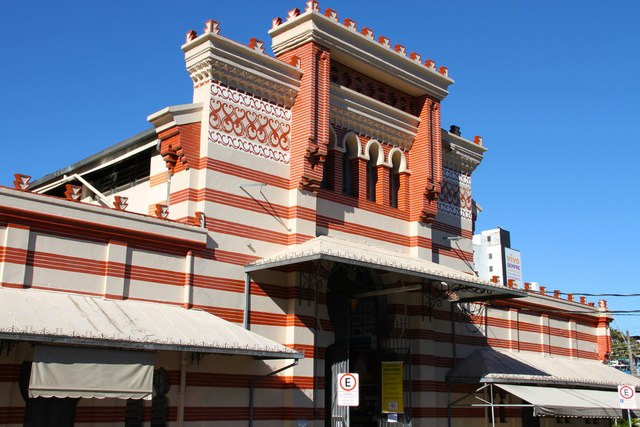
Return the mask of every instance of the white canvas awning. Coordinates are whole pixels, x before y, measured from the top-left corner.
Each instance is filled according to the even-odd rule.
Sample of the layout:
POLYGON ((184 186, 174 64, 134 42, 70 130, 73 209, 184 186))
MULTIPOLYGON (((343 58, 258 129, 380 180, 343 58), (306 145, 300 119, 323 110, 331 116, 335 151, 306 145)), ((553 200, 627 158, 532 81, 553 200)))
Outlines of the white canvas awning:
POLYGON ((34 356, 29 385, 29 397, 92 398, 151 399, 154 369, 154 352, 73 347, 69 346, 36 345, 34 352, 34 356))
POLYGON ((188 309, 165 304, 125 300, 117 300, 59 292, 30 289, 0 288, 0 338, 36 342, 80 344, 118 348, 157 350, 172 350, 250 356, 269 358, 302 358, 303 354, 202 310, 188 309))
POLYGON ((442 282, 455 291, 461 300, 471 296, 471 299, 494 298, 505 298, 522 297, 526 295, 524 291, 513 289, 484 280, 472 274, 467 273, 429 261, 411 256, 405 253, 397 252, 371 245, 362 244, 327 236, 319 236, 303 243, 289 248, 282 252, 263 258, 245 266, 245 271, 249 273, 256 271, 321 260, 354 265, 442 282))
MULTIPOLYGON (((490 348, 483 348, 475 351, 448 372, 447 381, 451 383, 485 383, 478 391, 488 387, 498 387, 519 398, 524 402, 522 406, 533 406, 534 416, 551 416, 589 418, 603 418, 622 417, 617 390, 617 385, 628 385, 640 389, 640 379, 624 373, 595 360, 575 359, 567 357, 549 356, 526 352, 515 352, 501 351, 490 348)), ((476 404, 471 406, 501 406, 483 400, 484 404, 476 404)), ((512 402, 509 406, 519 406, 512 402)))
POLYGON ((640 388, 640 379, 608 366, 597 360, 580 359, 558 356, 547 356, 526 352, 513 352, 496 350, 491 348, 483 348, 475 351, 449 371, 447 378, 448 382, 467 383, 526 384, 546 386, 572 386, 617 389, 618 385, 627 384, 640 388))
POLYGON ((534 416, 550 416, 592 418, 621 418, 623 415, 621 410, 617 391, 568 388, 542 387, 537 386, 502 384, 496 384, 496 386, 521 399, 533 405, 534 416))

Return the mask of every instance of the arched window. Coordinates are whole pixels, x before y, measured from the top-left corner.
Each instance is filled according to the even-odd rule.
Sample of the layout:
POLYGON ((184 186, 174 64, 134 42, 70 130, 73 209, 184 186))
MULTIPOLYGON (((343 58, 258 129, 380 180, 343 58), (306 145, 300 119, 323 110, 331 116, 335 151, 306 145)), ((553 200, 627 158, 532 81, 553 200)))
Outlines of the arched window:
POLYGON ((335 178, 336 168, 335 162, 336 158, 336 137, 335 130, 330 126, 329 139, 329 143, 327 149, 328 152, 323 165, 323 177, 321 183, 321 188, 332 190, 334 190, 336 176, 335 178))
POLYGON ((359 142, 355 133, 349 133, 345 138, 345 142, 344 147, 345 151, 342 157, 342 173, 343 193, 353 196, 357 195, 357 162, 359 150, 359 142))
POLYGON ((345 151, 342 157, 343 187, 342 191, 346 194, 352 195, 352 176, 351 159, 352 155, 350 144, 345 144, 345 151))
POLYGON ((369 158, 367 162, 366 169, 367 196, 367 200, 375 202, 376 200, 376 191, 378 180, 378 170, 377 166, 378 164, 379 146, 376 144, 371 144, 369 151, 369 158))
POLYGON ((393 155, 391 159, 392 166, 389 170, 389 189, 390 193, 389 198, 391 207, 398 208, 398 198, 400 187, 400 177, 399 173, 402 156, 400 152, 396 151, 393 155))

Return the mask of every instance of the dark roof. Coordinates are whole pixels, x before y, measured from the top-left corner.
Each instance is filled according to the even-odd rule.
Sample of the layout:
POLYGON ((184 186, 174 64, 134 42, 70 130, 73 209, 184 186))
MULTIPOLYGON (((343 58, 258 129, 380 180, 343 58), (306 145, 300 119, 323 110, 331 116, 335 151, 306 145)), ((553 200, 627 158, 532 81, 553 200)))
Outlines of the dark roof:
POLYGON ((95 167, 117 156, 125 153, 137 148, 142 145, 151 141, 156 137, 156 132, 155 128, 150 128, 137 134, 73 164, 46 175, 36 180, 30 185, 30 189, 35 189, 68 174, 80 171, 89 167, 95 167))

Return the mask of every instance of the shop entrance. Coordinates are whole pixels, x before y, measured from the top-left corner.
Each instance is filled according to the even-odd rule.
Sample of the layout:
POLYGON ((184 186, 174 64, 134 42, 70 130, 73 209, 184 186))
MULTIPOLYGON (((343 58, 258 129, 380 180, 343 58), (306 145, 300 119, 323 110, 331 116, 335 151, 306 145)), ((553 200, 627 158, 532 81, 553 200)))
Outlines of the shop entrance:
POLYGON ((334 328, 335 341, 327 350, 325 360, 325 427, 376 427, 382 425, 381 400, 381 363, 386 360, 394 360, 395 355, 392 349, 385 346, 393 318, 387 315, 387 296, 359 296, 365 293, 382 289, 382 282, 375 270, 359 267, 338 265, 330 274, 327 286, 327 304, 330 318, 334 328), (335 379, 338 373, 350 372, 359 374, 359 406, 355 407, 338 406, 337 401, 335 379))

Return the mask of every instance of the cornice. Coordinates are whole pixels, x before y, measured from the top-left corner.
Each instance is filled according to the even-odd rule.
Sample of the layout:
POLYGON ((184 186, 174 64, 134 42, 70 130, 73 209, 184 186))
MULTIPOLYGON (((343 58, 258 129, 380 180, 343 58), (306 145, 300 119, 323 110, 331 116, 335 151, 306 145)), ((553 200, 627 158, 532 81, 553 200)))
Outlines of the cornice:
POLYGON ((200 36, 189 41, 182 46, 185 56, 186 66, 195 86, 210 80, 214 80, 225 85, 245 92, 291 109, 298 92, 302 70, 265 54, 261 42, 253 41, 253 47, 248 47, 221 36, 216 32, 206 32, 200 36))
POLYGON ((454 82, 448 75, 447 67, 441 67, 440 71, 436 70, 435 63, 429 60, 422 63, 419 54, 413 53, 408 57, 404 47, 397 45, 393 49, 388 38, 382 37, 375 41, 371 30, 365 28, 358 32, 354 21, 347 19, 344 24, 338 22, 336 13, 327 10, 328 17, 320 13, 317 7, 308 7, 304 13, 297 15, 291 13, 286 22, 274 21, 274 27, 268 32, 272 38, 272 49, 277 56, 298 46, 313 41, 331 50, 331 58, 371 77, 414 96, 429 95, 441 100, 448 95, 448 86, 454 82))
POLYGON ((0 219, 44 227, 52 227, 58 230, 71 230, 89 232, 94 236, 103 236, 110 239, 120 239, 124 241, 136 241, 169 246, 192 248, 202 248, 206 246, 207 238, 207 230, 202 228, 134 213, 117 210, 80 202, 70 201, 63 199, 0 187, 0 219))
POLYGON ((330 121, 335 124, 347 129, 355 131, 406 150, 410 149, 416 134, 420 119, 398 109, 339 85, 331 84, 331 100, 330 121))
POLYGON ((198 122, 202 120, 202 103, 194 103, 167 107, 159 111, 148 116, 147 120, 152 123, 158 133, 175 126, 198 122))
POLYGON ((473 172, 482 161, 484 153, 487 149, 481 145, 481 137, 475 137, 476 143, 442 129, 443 159, 443 166, 454 170, 468 174, 472 174, 473 172))

